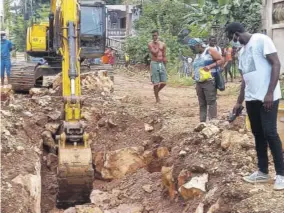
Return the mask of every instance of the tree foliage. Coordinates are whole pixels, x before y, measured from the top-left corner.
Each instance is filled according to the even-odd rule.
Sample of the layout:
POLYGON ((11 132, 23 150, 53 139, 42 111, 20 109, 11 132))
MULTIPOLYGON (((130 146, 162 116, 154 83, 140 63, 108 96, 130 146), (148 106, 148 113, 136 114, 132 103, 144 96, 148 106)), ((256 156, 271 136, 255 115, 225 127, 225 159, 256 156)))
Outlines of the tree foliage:
POLYGON ((147 44, 151 39, 151 31, 155 29, 159 30, 160 39, 166 43, 167 47, 167 57, 169 61, 175 60, 178 53, 178 51, 181 46, 178 42, 178 34, 184 27, 183 23, 184 17, 187 14, 188 10, 183 4, 178 4, 174 1, 168 0, 159 1, 155 1, 147 2, 143 4, 143 14, 135 24, 135 29, 138 35, 128 38, 126 44, 126 50, 132 59, 139 62, 143 62, 148 52, 147 44))

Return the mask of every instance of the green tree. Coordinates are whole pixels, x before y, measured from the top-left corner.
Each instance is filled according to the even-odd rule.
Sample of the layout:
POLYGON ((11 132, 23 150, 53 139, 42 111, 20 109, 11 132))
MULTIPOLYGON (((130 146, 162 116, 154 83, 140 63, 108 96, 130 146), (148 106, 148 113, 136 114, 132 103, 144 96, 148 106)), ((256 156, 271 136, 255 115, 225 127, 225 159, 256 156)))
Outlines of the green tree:
POLYGON ((143 62, 145 57, 148 53, 147 45, 151 38, 151 31, 155 29, 159 30, 160 39, 166 43, 167 47, 167 56, 169 63, 177 59, 178 51, 181 46, 178 42, 177 36, 184 26, 183 21, 185 15, 187 14, 188 10, 183 4, 178 4, 174 1, 168 0, 159 1, 155 0, 157 1, 145 2, 143 5, 143 14, 135 24, 135 29, 138 35, 128 38, 126 44, 126 50, 129 54, 132 59, 139 62, 143 62))

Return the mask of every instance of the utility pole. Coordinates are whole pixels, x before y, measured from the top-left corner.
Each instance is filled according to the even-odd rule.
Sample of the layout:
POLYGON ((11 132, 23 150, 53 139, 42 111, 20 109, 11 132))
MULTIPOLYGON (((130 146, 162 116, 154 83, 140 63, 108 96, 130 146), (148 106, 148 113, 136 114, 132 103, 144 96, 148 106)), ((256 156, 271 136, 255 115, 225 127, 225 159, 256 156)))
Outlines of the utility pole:
POLYGON ((130 36, 129 35, 130 29, 130 24, 129 9, 129 0, 126 0, 126 37, 130 36))

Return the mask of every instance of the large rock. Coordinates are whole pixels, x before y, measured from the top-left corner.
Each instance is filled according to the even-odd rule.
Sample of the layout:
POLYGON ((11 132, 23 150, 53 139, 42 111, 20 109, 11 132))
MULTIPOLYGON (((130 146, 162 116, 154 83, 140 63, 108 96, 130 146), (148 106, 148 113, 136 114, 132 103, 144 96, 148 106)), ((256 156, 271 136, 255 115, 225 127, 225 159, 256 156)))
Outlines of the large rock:
POLYGON ((194 128, 195 133, 196 132, 200 132, 205 128, 207 127, 207 124, 204 122, 200 123, 194 128))
POLYGON ((52 133, 49 131, 44 131, 41 136, 42 136, 43 144, 48 147, 52 149, 55 149, 56 145, 55 141, 52 136, 52 133))
POLYGON ((192 178, 190 181, 180 187, 179 190, 180 193, 185 200, 192 199, 205 193, 206 191, 206 184, 208 181, 208 174, 203 174, 203 175, 192 178))
POLYGON ((238 133, 240 132, 229 130, 225 130, 222 132, 222 136, 221 147, 226 150, 227 149, 232 148, 247 148, 245 149, 253 148, 254 146, 253 141, 247 136, 249 135, 238 133))
POLYGON ((173 176, 173 166, 171 167, 162 167, 161 171, 162 175, 162 183, 164 187, 168 190, 170 198, 173 200, 175 197, 176 193, 176 189, 173 176))
POLYGON ((36 174, 29 174, 23 175, 21 174, 12 179, 12 182, 16 184, 21 186, 21 190, 17 192, 19 193, 23 193, 22 191, 27 191, 29 195, 28 199, 29 201, 25 203, 31 206, 31 213, 40 213, 41 211, 41 166, 40 162, 35 163, 35 168, 36 174))
POLYGON ((117 197, 113 194, 106 192, 98 190, 93 190, 90 196, 91 203, 92 203, 101 208, 107 209, 110 208, 115 205, 117 201, 117 197))
POLYGON ((97 73, 91 73, 85 76, 82 76, 82 78, 81 82, 82 88, 91 91, 98 91, 102 92, 109 93, 113 90, 113 83, 110 78, 106 75, 107 71, 99 71, 97 75, 95 74, 97 73))
POLYGON ((208 124, 201 132, 203 136, 207 139, 208 139, 220 132, 219 128, 217 126, 210 124, 208 124))
POLYGON ((1 86, 1 102, 4 101, 2 102, 9 100, 10 100, 13 95, 12 86, 10 85, 4 85, 6 86, 1 86))
POLYGON ((139 169, 145 167, 146 165, 144 161, 143 152, 144 154, 144 148, 142 147, 131 147, 129 148, 125 148, 105 153, 95 153, 93 160, 93 162, 96 166, 96 170, 101 173, 102 177, 105 179, 118 179, 124 177, 125 175, 133 173, 139 169))
POLYGON ((54 123, 48 123, 45 125, 45 129, 51 132, 53 136, 54 135, 55 135, 60 125, 61 124, 57 123, 53 122, 54 123))
POLYGON ((156 153, 158 158, 161 159, 162 159, 169 156, 170 155, 169 151, 167 147, 158 147, 156 153))
POLYGON ((48 89, 46 88, 31 88, 29 92, 30 95, 35 96, 33 95, 38 96, 42 96, 48 94, 48 89))

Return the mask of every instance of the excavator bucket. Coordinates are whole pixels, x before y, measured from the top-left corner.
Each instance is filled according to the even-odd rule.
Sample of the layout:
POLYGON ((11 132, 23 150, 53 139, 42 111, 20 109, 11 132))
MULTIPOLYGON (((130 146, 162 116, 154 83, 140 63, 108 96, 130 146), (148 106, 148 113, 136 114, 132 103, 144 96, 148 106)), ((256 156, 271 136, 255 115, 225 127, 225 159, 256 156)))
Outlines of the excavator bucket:
POLYGON ((83 146, 66 145, 68 146, 63 147, 59 147, 58 164, 58 183, 59 187, 57 197, 57 208, 67 208, 71 206, 78 205, 91 202, 89 197, 91 193, 94 177, 94 172, 92 164, 92 154, 90 148, 86 148, 83 146))

